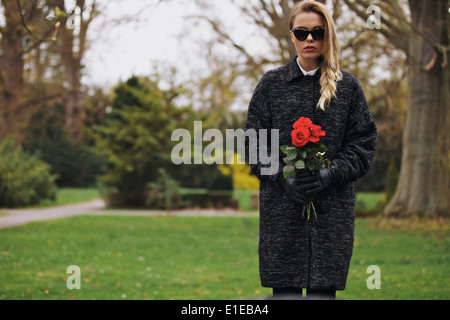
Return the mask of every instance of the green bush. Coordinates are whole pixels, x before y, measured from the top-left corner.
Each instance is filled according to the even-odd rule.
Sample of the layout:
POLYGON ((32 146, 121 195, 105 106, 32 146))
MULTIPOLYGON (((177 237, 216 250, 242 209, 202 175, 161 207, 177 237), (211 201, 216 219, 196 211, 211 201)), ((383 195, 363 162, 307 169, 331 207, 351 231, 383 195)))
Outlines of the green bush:
POLYGON ((181 197, 181 201, 184 205, 184 207, 214 208, 218 209, 225 208, 233 208, 237 209, 238 207, 237 203, 233 199, 233 192, 229 190, 223 190, 221 191, 208 191, 205 193, 200 193, 192 192, 194 193, 185 192, 181 197))
POLYGON ((51 174, 49 165, 42 161, 38 156, 29 154, 23 151, 21 147, 16 148, 12 139, 5 139, 0 145, 0 207, 17 207, 38 204, 41 200, 46 199, 54 200, 56 196, 56 187, 55 182, 56 176, 51 174))
POLYGON ((57 176, 56 182, 58 187, 87 188, 95 186, 97 181, 97 176, 101 174, 104 170, 106 160, 100 156, 85 142, 72 142, 69 134, 64 127, 64 110, 62 105, 56 103, 41 111, 34 114, 22 145, 25 151, 33 154, 39 153, 41 159, 51 166, 51 172, 57 176))
POLYGON ((161 209, 169 210, 173 208, 177 208, 181 207, 181 201, 180 188, 178 182, 171 178, 163 168, 158 169, 159 176, 156 182, 152 182, 148 184, 149 191, 148 192, 148 197, 146 201, 147 206, 154 208, 161 209))
POLYGON ((208 189, 211 190, 226 190, 230 191, 233 190, 233 179, 231 174, 229 175, 225 175, 221 172, 218 170, 216 170, 211 177, 208 189))
POLYGON ((200 189, 217 190, 233 190, 233 182, 232 175, 224 175, 218 168, 216 164, 209 165, 204 163, 200 164, 194 164, 194 160, 192 158, 191 164, 174 165, 170 166, 168 172, 170 172, 171 177, 177 181, 182 188, 200 189))
POLYGON ((107 193, 108 204, 112 206, 141 207, 146 205, 148 184, 158 180, 158 168, 167 168, 171 162, 171 152, 173 144, 171 137, 173 131, 177 128, 184 127, 183 119, 189 119, 189 108, 177 108, 170 100, 167 92, 159 89, 158 84, 147 78, 132 77, 116 87, 110 113, 104 123, 94 127, 93 134, 96 144, 96 149, 103 154, 107 162, 104 175, 99 178, 99 182, 107 193))
POLYGON ((33 152, 39 152, 42 159, 51 166, 51 171, 58 176, 56 182, 59 187, 86 188, 91 187, 96 185, 97 175, 101 174, 104 169, 104 160, 87 146, 80 143, 72 143, 69 139, 67 135, 62 135, 57 137, 51 137, 43 138, 35 142, 34 148, 33 152))

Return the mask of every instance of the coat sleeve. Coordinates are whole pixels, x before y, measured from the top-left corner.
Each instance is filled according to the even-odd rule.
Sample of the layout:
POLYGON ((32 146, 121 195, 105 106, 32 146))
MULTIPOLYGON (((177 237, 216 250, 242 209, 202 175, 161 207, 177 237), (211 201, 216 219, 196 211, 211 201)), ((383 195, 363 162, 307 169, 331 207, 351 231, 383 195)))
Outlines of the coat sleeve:
POLYGON ((251 169, 251 173, 255 175, 260 181, 267 180, 276 181, 277 177, 281 174, 284 164, 280 161, 279 142, 278 130, 272 130, 272 123, 270 107, 270 80, 267 73, 258 84, 254 92, 249 105, 246 123, 245 122, 244 134, 245 156, 246 162, 250 164, 251 169))
POLYGON ((331 162, 330 168, 333 178, 333 183, 340 184, 350 182, 354 182, 363 176, 368 172, 376 150, 377 130, 375 122, 369 109, 362 89, 358 81, 355 78, 355 85, 350 103, 343 143, 335 158, 331 162))

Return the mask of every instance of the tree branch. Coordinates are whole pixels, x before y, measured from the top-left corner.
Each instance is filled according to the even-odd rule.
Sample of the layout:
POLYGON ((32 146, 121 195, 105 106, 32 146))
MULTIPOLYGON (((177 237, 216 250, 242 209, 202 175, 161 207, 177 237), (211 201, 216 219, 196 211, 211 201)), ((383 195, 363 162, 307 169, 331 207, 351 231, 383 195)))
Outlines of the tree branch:
POLYGON ((226 40, 232 44, 234 48, 235 48, 245 56, 248 62, 247 63, 258 69, 258 72, 263 73, 262 65, 268 63, 270 63, 270 61, 266 59, 264 59, 260 62, 259 63, 255 61, 251 54, 248 53, 245 49, 245 48, 238 44, 226 33, 222 31, 217 23, 211 19, 205 16, 193 15, 194 16, 189 16, 185 18, 192 18, 204 20, 208 22, 216 33, 222 38, 226 40))
POLYGON ((43 97, 31 99, 22 103, 21 103, 20 107, 23 111, 24 110, 32 106, 35 106, 43 103, 50 102, 56 99, 64 97, 67 93, 65 92, 60 92, 58 93, 47 95, 43 97))
MULTIPOLYGON (((409 55, 408 40, 408 34, 406 30, 403 30, 394 25, 382 16, 381 17, 381 21, 383 25, 387 26, 387 28, 382 28, 377 31, 381 32, 393 45, 402 50, 409 55)), ((344 3, 363 20, 366 22, 370 15, 365 10, 361 10, 358 5, 363 7, 367 9, 371 4, 363 0, 355 0, 355 3, 349 0, 344 0, 344 3)))
MULTIPOLYGON (((27 32, 32 38, 36 39, 39 44, 43 42, 53 42, 53 40, 51 39, 45 39, 33 33, 28 26, 25 20, 25 15, 24 17, 23 11, 22 4, 21 6, 20 0, 16 0, 16 3, 18 7, 19 11, 20 18, 21 20, 21 24, 27 32)), ((45 34, 48 34, 48 32, 45 32, 45 34)), ((27 52, 31 50, 28 50, 24 52, 27 52)), ((52 28, 50 30, 54 28, 52 26, 52 28)), ((34 5, 33 8, 34 10, 34 5)))

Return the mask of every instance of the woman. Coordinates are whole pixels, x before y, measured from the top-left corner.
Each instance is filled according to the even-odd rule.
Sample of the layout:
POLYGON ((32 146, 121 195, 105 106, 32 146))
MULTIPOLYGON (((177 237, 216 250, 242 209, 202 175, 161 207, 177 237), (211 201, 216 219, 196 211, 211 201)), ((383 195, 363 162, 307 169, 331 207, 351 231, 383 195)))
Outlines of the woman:
MULTIPOLYGON (((268 166, 260 162, 251 165, 251 171, 260 179, 260 229, 259 244, 260 276, 262 286, 273 288, 274 296, 285 294, 300 297, 304 287, 307 295, 320 294, 328 298, 335 298, 336 290, 344 290, 353 248, 355 191, 353 183, 368 171, 376 149, 376 127, 360 85, 354 76, 339 69, 339 45, 333 19, 325 6, 315 1, 303 1, 297 3, 292 12, 290 22, 290 34, 298 55, 289 63, 265 74, 256 88, 249 106, 245 130, 279 129, 279 145, 292 145, 291 134, 292 124, 301 117, 307 117, 326 132, 323 141, 328 148, 325 157, 332 161, 330 167, 314 174, 306 173, 293 178, 284 178, 282 171, 284 164, 280 161, 278 173, 271 175, 261 174, 261 169, 268 166), (301 213, 304 204, 313 199, 318 219, 303 219, 301 213)), ((258 151, 259 144, 254 148, 246 143, 246 157, 251 152, 258 151)), ((280 151, 267 149, 271 152, 280 152, 279 159, 283 157, 280 151)))

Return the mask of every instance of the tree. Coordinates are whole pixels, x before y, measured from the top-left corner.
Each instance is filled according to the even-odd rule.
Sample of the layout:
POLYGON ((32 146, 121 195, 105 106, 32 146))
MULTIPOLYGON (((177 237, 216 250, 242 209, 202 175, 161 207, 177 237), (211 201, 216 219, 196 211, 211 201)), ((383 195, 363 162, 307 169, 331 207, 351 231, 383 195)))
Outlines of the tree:
POLYGON ((97 9, 95 0, 88 6, 84 0, 79 0, 75 2, 76 7, 80 12, 65 13, 65 0, 30 1, 13 0, 0 2, 6 26, 0 28, 1 37, 0 62, 2 69, 0 73, 0 87, 4 103, 0 108, 1 113, 0 122, 0 138, 9 134, 15 137, 16 142, 20 143, 23 136, 23 131, 36 108, 44 103, 48 103, 56 98, 64 99, 66 128, 71 134, 72 140, 77 142, 81 141, 82 135, 83 113, 81 79, 83 66, 82 62, 87 46, 87 32, 92 20, 100 13, 97 9), (69 23, 74 19, 74 15, 78 16, 80 21, 78 26, 69 23))
MULTIPOLYGON (((82 84, 84 72, 84 58, 88 49, 93 21, 103 14, 104 8, 99 5, 97 0, 72 0, 73 7, 66 7, 71 2, 63 0, 47 0, 37 1, 9 0, 0 2, 0 21, 4 22, 0 29, 0 108, 0 139, 8 135, 14 136, 16 142, 20 143, 23 137, 23 132, 33 114, 52 102, 61 102, 65 110, 64 124, 73 142, 82 142, 83 133, 85 100, 85 88, 82 84)), ((102 31, 125 22, 137 22, 156 4, 147 4, 140 7, 140 13, 131 17, 123 16, 102 26, 102 31)))
MULTIPOLYGON (((408 74, 409 82, 408 109, 403 140, 403 149, 400 175, 396 192, 384 211, 384 215, 401 217, 414 216, 423 216, 427 217, 446 216, 450 215, 449 186, 449 148, 450 144, 449 75, 448 55, 450 50, 449 41, 450 20, 448 0, 425 1, 421 0, 409 0, 410 19, 401 1, 385 1, 381 7, 381 33, 393 44, 407 55, 409 67, 408 74)), ((369 2, 365 0, 343 0, 347 5, 367 22, 369 15, 366 10, 369 6, 369 2)))
POLYGON ((173 145, 171 141, 171 134, 176 127, 186 127, 185 121, 190 120, 190 108, 177 108, 172 102, 173 98, 173 92, 160 90, 157 84, 148 78, 139 78, 133 76, 125 82, 118 85, 115 89, 115 97, 113 101, 111 110, 104 124, 95 127, 96 143, 97 149, 104 154, 108 162, 106 173, 101 179, 108 192, 109 199, 113 201, 112 205, 123 206, 144 206, 147 198, 146 192, 148 183, 155 182, 158 177, 158 169, 170 167, 171 161, 171 152, 173 145))
MULTIPOLYGON (((83 64, 83 59, 85 55, 87 47, 87 32, 92 22, 100 13, 95 0, 91 1, 89 6, 85 0, 77 0, 72 12, 62 17, 61 24, 66 27, 60 29, 58 36, 58 48, 65 77, 66 82, 69 89, 64 97, 65 115, 65 126, 67 130, 71 135, 72 142, 81 142, 83 135, 83 108, 84 110, 81 88, 81 83, 83 64), (79 18, 79 25, 74 25, 75 18, 79 18)), ((53 0, 55 6, 59 8, 65 8, 65 0, 53 0)))
POLYGON ((0 27, 0 95, 1 99, 0 108, 0 140, 8 135, 14 136, 17 145, 21 141, 23 130, 26 126, 30 116, 29 108, 30 104, 30 99, 25 98, 26 82, 24 71, 27 56, 35 52, 50 34, 54 27, 47 23, 44 17, 48 12, 47 8, 37 6, 36 3, 29 1, 22 6, 19 1, 4 1, 0 3, 0 10, 3 14, 4 20, 4 25, 0 27), (44 22, 38 27, 28 27, 33 24, 41 18, 44 22))
POLYGON ((4 5, 5 26, 0 29, 1 37, 2 58, 5 62, 3 63, 4 69, 0 71, 0 84, 2 87, 2 96, 4 103, 1 111, 2 113, 0 123, 1 137, 5 137, 5 132, 14 132, 10 127, 14 126, 13 122, 9 121, 8 117, 15 114, 19 107, 23 86, 23 76, 22 72, 23 68, 22 49, 18 43, 23 38, 23 33, 20 28, 20 15, 18 15, 18 8, 14 6, 14 3, 8 2, 6 6, 4 5))

